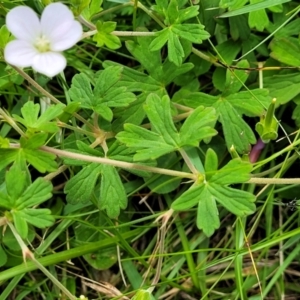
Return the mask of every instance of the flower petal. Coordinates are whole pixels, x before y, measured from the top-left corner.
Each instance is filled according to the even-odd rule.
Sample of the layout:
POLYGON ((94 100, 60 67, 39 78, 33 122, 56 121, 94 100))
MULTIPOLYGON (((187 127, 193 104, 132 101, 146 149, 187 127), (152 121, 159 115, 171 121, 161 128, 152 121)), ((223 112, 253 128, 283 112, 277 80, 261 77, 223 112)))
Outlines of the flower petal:
POLYGON ((43 53, 38 53, 35 57, 33 61, 32 68, 36 71, 49 77, 52 77, 60 73, 66 66, 66 60, 64 56, 60 53, 50 52, 47 52, 43 53))
POLYGON ((42 15, 41 20, 42 31, 45 36, 49 39, 51 46, 51 51, 62 51, 67 49, 71 47, 76 44, 79 40, 82 34, 82 27, 80 23, 74 20, 73 14, 68 7, 60 3, 52 3, 47 6, 44 11, 42 15))
POLYGON ((32 44, 26 41, 16 40, 9 42, 6 46, 4 50, 4 55, 5 61, 9 63, 18 67, 28 67, 32 65, 34 58, 38 53, 36 49, 32 46, 32 44))
POLYGON ((6 23, 7 27, 12 34, 18 39, 27 41, 33 43, 38 36, 40 35, 41 31, 41 27, 39 19, 36 13, 30 8, 26 6, 19 6, 10 10, 6 16, 6 23))

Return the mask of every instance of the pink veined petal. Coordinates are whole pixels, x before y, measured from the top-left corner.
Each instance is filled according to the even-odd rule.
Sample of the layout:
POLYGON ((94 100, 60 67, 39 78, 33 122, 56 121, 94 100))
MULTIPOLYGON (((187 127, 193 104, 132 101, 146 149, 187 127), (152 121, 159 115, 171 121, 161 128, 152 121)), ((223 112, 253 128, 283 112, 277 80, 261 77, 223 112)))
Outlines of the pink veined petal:
POLYGON ((31 66, 35 57, 38 53, 36 49, 32 46, 32 44, 26 41, 16 40, 9 42, 6 46, 4 50, 4 57, 6 62, 15 66, 20 67, 27 67, 31 66))
POLYGON ((49 77, 52 77, 58 74, 62 71, 63 71, 66 66, 66 60, 64 56, 60 53, 50 52, 46 52, 42 53, 39 53, 35 56, 33 61, 32 68, 36 71, 49 77))
POLYGON ((27 41, 33 43, 38 36, 40 35, 41 31, 41 27, 39 19, 36 13, 30 8, 26 6, 19 6, 10 10, 6 16, 6 24, 9 31, 18 39, 27 41))
POLYGON ((60 3, 52 3, 46 7, 42 15, 41 20, 42 31, 45 36, 49 39, 50 43, 50 47, 52 51, 62 51, 67 49, 71 47, 76 44, 79 40, 83 32, 82 27, 80 23, 74 20, 73 14, 68 7, 60 3))
POLYGON ((80 39, 82 35, 83 32, 82 27, 80 23, 76 21, 73 21, 70 25, 68 29, 64 31, 63 29, 64 25, 61 26, 61 30, 56 30, 52 31, 51 35, 46 37, 50 38, 49 39, 51 44, 51 50, 54 51, 63 51, 68 49, 75 45, 80 39))

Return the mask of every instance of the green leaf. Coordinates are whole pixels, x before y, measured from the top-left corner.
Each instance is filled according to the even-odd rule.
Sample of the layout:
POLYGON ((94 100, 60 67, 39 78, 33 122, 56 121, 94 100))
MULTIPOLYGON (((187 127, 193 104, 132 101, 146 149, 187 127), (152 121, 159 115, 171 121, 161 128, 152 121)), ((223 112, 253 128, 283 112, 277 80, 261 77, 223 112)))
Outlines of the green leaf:
POLYGON ((250 127, 244 120, 240 118, 240 116, 234 107, 228 101, 218 102, 218 108, 220 116, 220 121, 222 124, 224 133, 226 138, 226 142, 228 149, 232 146, 234 146, 237 152, 242 153, 248 153, 250 149, 250 144, 254 144, 256 141, 255 135, 250 127))
MULTIPOLYGON (((165 94, 165 89, 160 82, 156 80, 150 76, 144 73, 134 70, 134 69, 122 66, 123 70, 122 75, 119 82, 115 84, 117 85, 115 86, 122 86, 120 87, 126 86, 128 91, 142 92, 144 95, 148 95, 150 93, 154 92, 161 96, 165 94)), ((118 66, 118 64, 110 61, 105 61, 103 64, 105 68, 107 68, 111 66, 118 66)))
POLYGON ((179 67, 174 64, 167 59, 166 59, 162 65, 161 60, 161 55, 159 50, 155 51, 151 51, 149 48, 149 45, 153 39, 152 37, 141 37, 137 39, 138 43, 131 41, 127 41, 126 44, 127 48, 132 55, 138 59, 142 66, 146 69, 150 76, 161 83, 161 85, 166 86, 171 83, 174 79, 176 77, 187 72, 193 68, 193 64, 189 63, 183 64, 179 67))
POLYGON ((97 79, 94 91, 92 91, 90 83, 88 77, 84 74, 75 75, 72 81, 72 85, 69 91, 70 96, 73 101, 81 102, 81 106, 85 108, 91 109, 99 114, 108 121, 111 121, 113 116, 112 112, 109 107, 122 107, 127 106, 136 99, 135 95, 127 90, 125 86, 120 87, 116 86, 121 77, 122 68, 118 66, 111 66, 100 72, 100 74, 97 79))
POLYGON ((167 11, 166 12, 166 24, 169 25, 170 25, 178 21, 179 17, 179 11, 178 4, 176 0, 170 0, 167 11))
POLYGON ((195 206, 201 200, 201 196, 203 191, 206 187, 202 184, 200 185, 194 185, 186 191, 181 195, 172 203, 171 208, 176 211, 181 211, 189 209, 195 206))
POLYGON ((3 49, 4 49, 6 45, 9 41, 10 34, 9 30, 8 30, 6 25, 2 25, 0 29, 0 48, 3 49))
POLYGON ((270 54, 271 57, 285 64, 292 66, 298 67, 300 64, 300 59, 299 55, 300 51, 300 45, 299 40, 298 38, 288 37, 283 37, 281 38, 275 38, 271 41, 270 45, 270 49, 273 51, 270 54))
POLYGON ((217 170, 218 166, 218 158, 216 153, 210 148, 209 148, 206 153, 205 158, 205 166, 204 164, 206 179, 207 180, 209 181, 213 174, 215 174, 217 170))
POLYGON ((40 104, 35 104, 31 101, 27 101, 21 109, 21 111, 23 118, 17 115, 12 114, 16 120, 22 124, 27 127, 30 132, 45 131, 45 132, 54 133, 58 131, 59 129, 55 121, 50 122, 59 116, 63 111, 65 105, 59 104, 48 106, 46 110, 42 113, 40 117, 38 117, 40 109, 40 104))
MULTIPOLYGON (((21 109, 21 112, 24 119, 24 125, 28 126, 29 127, 34 127, 34 125, 37 119, 38 119, 38 115, 40 110, 40 105, 38 104, 33 104, 35 103, 31 101, 27 101, 21 109)), ((14 117, 16 117, 15 115, 14 117)))
MULTIPOLYGON (((249 74, 247 71, 234 69, 235 70, 227 69, 226 74, 226 79, 223 91, 224 96, 232 94, 238 92, 240 89, 244 84, 249 76, 249 74)), ((241 68, 249 68, 250 66, 247 60, 241 60, 236 66, 236 67, 241 68)))
POLYGON ((223 185, 233 184, 238 183, 247 182, 250 178, 250 173, 252 170, 252 164, 250 163, 237 158, 230 161, 221 169, 215 172, 213 176, 210 177, 209 182, 212 182, 216 184, 223 185))
POLYGON ((133 300, 149 300, 153 299, 151 297, 151 292, 147 290, 143 290, 141 289, 137 291, 135 295, 130 299, 133 300))
POLYGON ((169 97, 165 96, 161 98, 155 94, 151 94, 147 97, 144 109, 151 123, 151 126, 154 132, 158 133, 164 140, 167 144, 176 147, 179 143, 179 136, 173 122, 171 114, 170 102, 169 97))
POLYGON ((199 24, 174 24, 171 28, 173 33, 184 39, 185 39, 193 43, 200 44, 202 43, 202 41, 207 39, 211 36, 208 32, 204 30, 204 26, 199 24))
MULTIPOLYGON (((6 264, 7 260, 7 255, 5 251, 1 245, 0 246, 0 267, 4 266, 6 264)), ((0 31, 0 37, 1 35, 1 29, 0 31)))
POLYGON ((270 104, 272 100, 271 96, 269 94, 269 89, 256 89, 249 91, 244 91, 227 96, 226 99, 230 104, 236 108, 238 112, 246 115, 251 117, 258 116, 262 115, 270 104))
POLYGON ((125 209, 127 206, 127 196, 125 190, 118 173, 113 166, 106 165, 102 165, 102 172, 101 181, 99 202, 99 206, 101 210, 106 210, 108 217, 113 218, 117 218, 120 213, 120 209, 125 209))
POLYGON ((28 235, 28 225, 26 221, 23 217, 21 211, 14 211, 12 212, 14 224, 17 232, 18 232, 22 239, 26 239, 28 235))
POLYGON ((81 73, 75 75, 72 80, 72 84, 70 90, 69 89, 69 94, 72 100, 78 102, 82 103, 82 107, 89 108, 92 106, 94 97, 93 94, 91 87, 90 81, 87 76, 83 73, 81 73))
POLYGON ((182 23, 187 20, 197 16, 199 15, 199 5, 193 5, 179 11, 178 22, 178 23, 182 23))
POLYGON ((194 110, 192 114, 186 119, 180 130, 180 145, 185 146, 189 145, 197 147, 200 141, 206 138, 212 137, 217 134, 217 131, 212 128, 215 124, 217 120, 217 116, 216 112, 214 108, 205 108, 201 106, 194 110))
POLYGON ((22 137, 20 139, 20 144, 22 148, 31 149, 31 150, 34 149, 38 148, 44 145, 45 144, 48 137, 48 134, 46 133, 40 132, 42 133, 37 133, 33 135, 28 138, 22 137))
MULTIPOLYGON (((255 28, 259 31, 261 32, 266 28, 268 27, 269 23, 269 19, 265 9, 261 9, 263 10, 260 10, 252 12, 249 13, 249 24, 250 28, 255 28)), ((254 0, 250 1, 253 2, 253 1, 254 0)))
MULTIPOLYGON (((293 74, 287 74, 277 75, 270 77, 265 78, 264 82, 264 86, 270 90, 270 96, 274 98, 276 98, 276 104, 278 105, 282 105, 292 100, 298 95, 300 94, 300 75, 296 73, 291 73, 293 74)), ((268 107, 271 101, 270 101, 268 105, 265 107, 268 107)))
POLYGON ((200 230, 201 228, 207 237, 211 236, 214 232, 214 231, 220 227, 220 224, 219 215, 215 199, 213 195, 211 195, 207 189, 203 189, 203 191, 201 195, 201 199, 198 204, 197 217, 197 226, 200 230))
POLYGON ((187 210, 198 204, 197 221, 197 226, 208 236, 212 235, 214 230, 218 228, 220 224, 218 216, 218 212, 215 200, 216 200, 231 212, 238 216, 242 216, 253 213, 255 211, 255 207, 254 203, 255 197, 250 193, 231 188, 226 185, 249 181, 252 165, 239 159, 235 159, 231 161, 221 169, 216 171, 218 160, 216 154, 213 150, 209 149, 206 154, 205 168, 205 174, 202 181, 195 184, 182 194, 172 203, 171 208, 177 211, 187 210))
POLYGON ((268 89, 256 89, 258 90, 245 91, 230 95, 226 97, 220 96, 213 96, 202 93, 190 93, 187 97, 182 99, 185 104, 193 107, 197 107, 201 105, 207 106, 209 107, 214 106, 219 116, 219 119, 222 124, 227 146, 229 148, 233 145, 235 146, 237 151, 241 153, 247 153, 249 150, 250 143, 255 143, 256 140, 254 134, 248 124, 242 119, 240 114, 244 114, 248 116, 258 116, 262 115, 271 102, 271 98, 268 94, 268 89))
POLYGON ((18 158, 18 160, 16 160, 12 167, 6 173, 5 180, 7 193, 9 197, 11 200, 11 205, 14 205, 15 201, 16 200, 22 195, 31 182, 30 174, 28 172, 25 162, 21 162, 18 158), (17 182, 18 184, 15 183, 17 182))
POLYGON ((24 149, 20 149, 20 151, 24 156, 27 161, 35 168, 40 172, 44 174, 47 170, 49 172, 53 172, 57 170, 57 165, 56 160, 55 162, 56 157, 54 154, 42 151, 42 150, 35 149, 31 149, 23 148, 24 149))
POLYGON ((14 203, 14 199, 11 199, 8 195, 7 193, 0 192, 0 206, 5 208, 7 209, 11 209, 13 207, 14 203))
POLYGON ((52 191, 53 187, 51 183, 52 182, 47 181, 42 178, 37 178, 24 192, 22 196, 17 199, 16 200, 15 204, 15 208, 19 210, 23 209, 27 207, 30 207, 38 205, 44 202, 52 197, 52 191))
POLYGON ((129 123, 137 125, 141 124, 145 116, 145 113, 143 108, 143 104, 145 100, 145 96, 144 95, 140 95, 136 101, 132 102, 129 106, 130 107, 122 108, 116 108, 114 111, 114 116, 115 120, 113 121, 112 126, 113 131, 117 133, 123 130, 124 125, 125 123, 129 123))
POLYGON ((156 38, 150 43, 149 47, 150 51, 157 51, 159 50, 165 45, 169 38, 169 28, 164 28, 164 29, 158 32, 156 32, 156 38))
POLYGON ((176 66, 180 66, 182 63, 182 62, 184 55, 184 51, 181 43, 180 42, 179 38, 177 35, 170 31, 169 33, 168 40, 168 56, 169 60, 175 64, 176 66))
POLYGON ((15 161, 16 157, 18 156, 19 150, 20 149, 8 149, 0 148, 0 158, 1 156, 0 163, 0 170, 4 169, 7 166, 11 163, 15 161))
POLYGON ((67 201, 71 203, 85 202, 90 200, 94 191, 95 186, 98 178, 101 172, 101 166, 96 163, 91 163, 85 167, 73 177, 69 180, 65 186, 64 191, 67 195, 67 201))
POLYGON ((255 204, 253 203, 255 200, 255 196, 251 193, 235 189, 228 187, 221 186, 214 183, 210 183, 207 188, 211 195, 213 195, 219 203, 232 213, 238 216, 245 216, 251 214, 255 212, 255 204))
POLYGON ((116 137, 120 142, 124 143, 128 147, 138 148, 142 148, 142 150, 137 150, 137 154, 134 156, 134 160, 138 161, 151 159, 152 160, 163 155, 171 152, 175 150, 175 147, 167 144, 166 143, 162 136, 159 135, 159 134, 131 124, 125 124, 124 127, 125 131, 118 133, 116 137))
POLYGON ((267 8, 280 4, 287 3, 285 2, 289 2, 292 0, 263 0, 265 1, 261 1, 258 3, 247 5, 241 8, 231 11, 225 13, 219 16, 219 18, 225 18, 239 15, 267 8))
POLYGON ((51 215, 51 211, 48 209, 40 209, 26 208, 15 212, 18 216, 18 218, 20 218, 24 221, 28 223, 33 225, 38 228, 45 228, 51 226, 55 222, 55 218, 51 215))
POLYGON ((96 24, 97 30, 98 32, 93 36, 93 40, 97 42, 97 46, 101 47, 105 45, 109 48, 112 49, 117 49, 121 47, 121 43, 119 38, 116 36, 111 34, 111 32, 115 30, 117 23, 111 21, 107 22, 103 22, 99 21, 96 24))

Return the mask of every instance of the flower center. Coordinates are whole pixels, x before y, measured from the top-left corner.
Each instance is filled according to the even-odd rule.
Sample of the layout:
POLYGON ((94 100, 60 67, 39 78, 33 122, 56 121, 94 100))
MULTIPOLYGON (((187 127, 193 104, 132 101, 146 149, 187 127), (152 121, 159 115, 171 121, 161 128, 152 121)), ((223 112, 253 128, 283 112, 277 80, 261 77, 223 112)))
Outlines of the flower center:
POLYGON ((47 38, 46 36, 42 35, 41 36, 37 38, 35 43, 34 44, 35 48, 40 52, 41 52, 41 53, 50 51, 50 42, 47 38))

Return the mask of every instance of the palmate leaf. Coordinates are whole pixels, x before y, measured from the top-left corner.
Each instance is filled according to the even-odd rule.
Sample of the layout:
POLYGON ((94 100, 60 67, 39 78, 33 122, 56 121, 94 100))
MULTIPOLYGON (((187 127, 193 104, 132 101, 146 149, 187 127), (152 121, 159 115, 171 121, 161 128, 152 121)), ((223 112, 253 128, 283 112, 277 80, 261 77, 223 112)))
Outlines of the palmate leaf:
POLYGON ((165 22, 168 27, 163 29, 156 33, 156 37, 151 43, 149 47, 150 51, 155 51, 160 50, 167 42, 168 50, 168 56, 169 60, 175 64, 176 66, 180 66, 182 63, 185 55, 181 39, 187 40, 191 43, 201 44, 203 40, 209 39, 210 34, 204 30, 204 26, 200 24, 191 24, 181 23, 191 18, 195 17, 198 13, 199 6, 192 6, 188 8, 183 9, 179 9, 180 6, 177 0, 171 0, 168 4, 168 8, 165 7, 166 3, 155 6, 154 8, 158 10, 165 18, 165 22))
POLYGON ((120 214, 120 210, 126 208, 127 204, 127 196, 118 173, 114 167, 107 165, 102 165, 95 163, 91 163, 86 166, 67 182, 64 190, 67 195, 67 201, 73 204, 80 202, 85 202, 90 200, 94 194, 99 204, 99 209, 107 211, 107 215, 111 218, 116 218, 120 214), (98 178, 100 181, 100 195, 95 195, 95 188, 98 178))
POLYGON ((209 138, 215 135, 216 131, 212 128, 216 121, 217 117, 213 108, 198 108, 189 116, 183 125, 179 133, 175 127, 172 118, 169 98, 165 96, 161 98, 154 94, 150 94, 147 98, 144 108, 147 115, 151 123, 152 132, 146 129, 132 124, 125 124, 124 127, 125 131, 118 133, 116 137, 120 142, 125 143, 128 147, 137 148, 137 153, 134 157, 135 160, 152 160, 170 152, 178 150, 182 147, 190 145, 195 146, 198 144, 201 139, 209 138))
POLYGON ((232 213, 238 216, 244 216, 253 213, 255 209, 254 201, 256 197, 250 193, 229 187, 228 184, 233 184, 246 182, 250 177, 250 172, 252 168, 251 164, 238 159, 233 160, 219 170, 215 170, 217 163, 217 157, 213 150, 209 149, 206 156, 205 167, 206 168, 204 178, 206 179, 201 182, 196 183, 172 203, 172 209, 179 211, 189 209, 198 204, 197 221, 197 226, 208 236, 212 235, 214 230, 218 228, 220 224, 218 216, 218 211, 216 205, 216 201, 232 213))
POLYGON ((141 64, 147 71, 151 77, 161 83, 161 85, 166 86, 172 82, 174 78, 189 71, 194 67, 192 63, 185 63, 180 66, 176 66, 175 64, 166 59, 163 64, 161 60, 160 48, 155 51, 150 51, 149 46, 153 39, 153 37, 138 37, 137 42, 131 41, 127 41, 126 46, 128 50, 141 64))
POLYGON ((116 86, 117 82, 121 79, 122 67, 118 66, 111 66, 100 72, 96 82, 94 90, 92 90, 89 78, 83 73, 75 75, 72 80, 72 84, 69 93, 72 100, 81 103, 81 107, 90 109, 96 112, 108 121, 111 121, 113 116, 111 109, 111 107, 123 107, 127 106, 137 98, 132 92, 127 91, 126 85, 122 86, 116 86))
POLYGON ((55 121, 52 121, 60 115, 63 111, 65 105, 61 104, 51 105, 42 113, 40 117, 38 117, 40 110, 40 104, 35 104, 31 101, 27 101, 21 109, 21 111, 23 118, 17 115, 12 115, 19 123, 23 124, 26 128, 31 130, 31 132, 36 132, 40 131, 49 132, 53 133, 58 131, 59 129, 55 121))
POLYGON ((47 137, 47 133, 39 133, 34 135, 28 139, 22 138, 20 140, 21 148, 17 149, 12 149, 0 148, 0 154, 1 158, 0 163, 0 170, 6 167, 13 162, 21 158, 25 159, 29 163, 40 172, 43 173, 47 172, 52 172, 57 170, 56 156, 53 154, 45 152, 36 148, 42 145, 45 137, 47 137))
POLYGON ((97 46, 103 47, 101 46, 105 45, 111 49, 117 49, 121 47, 121 43, 120 39, 116 36, 111 34, 111 32, 115 30, 117 24, 118 23, 109 21, 110 22, 104 22, 98 21, 96 24, 97 30, 98 32, 93 36, 93 40, 97 42, 97 46))
POLYGON ((255 136, 251 128, 243 119, 241 115, 244 114, 248 116, 261 116, 264 112, 271 102, 271 98, 268 93, 268 90, 264 89, 259 89, 255 90, 238 92, 227 96, 221 95, 217 96, 213 96, 206 94, 197 92, 188 94, 187 98, 182 98, 183 103, 191 107, 196 108, 202 105, 208 107, 213 106, 216 110, 223 129, 226 142, 228 149, 232 146, 240 153, 246 153, 250 150, 250 145, 256 142, 255 136))
POLYGON ((36 209, 24 208, 26 209, 12 211, 13 218, 16 229, 20 235, 23 239, 26 239, 28 235, 28 223, 33 225, 36 227, 41 228, 45 228, 51 226, 55 222, 55 218, 51 215, 51 211, 48 209, 36 209))
POLYGON ((53 224, 55 218, 51 215, 51 211, 47 209, 43 209, 31 208, 44 202, 52 197, 52 193, 53 187, 51 182, 47 181, 42 178, 38 178, 31 184, 31 178, 23 157, 18 156, 12 167, 6 172, 5 181, 5 189, 0 194, 0 205, 9 211, 13 218, 16 229, 22 238, 26 239, 28 235, 28 223, 29 223, 39 228, 44 228, 53 224))

